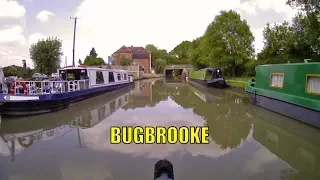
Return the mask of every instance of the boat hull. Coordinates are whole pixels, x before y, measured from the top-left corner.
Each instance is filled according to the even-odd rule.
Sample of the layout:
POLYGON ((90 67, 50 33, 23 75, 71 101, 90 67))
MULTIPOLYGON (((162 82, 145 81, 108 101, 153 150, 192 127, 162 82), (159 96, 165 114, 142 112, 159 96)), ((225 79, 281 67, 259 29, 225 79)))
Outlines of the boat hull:
MULTIPOLYGON (((41 95, 39 96, 39 100, 19 101, 6 101, 1 103, 3 103, 0 107, 0 112, 2 116, 27 116, 48 113, 58 111, 72 106, 81 102, 100 95, 111 92, 129 86, 134 86, 134 82, 130 82, 128 83, 118 84, 107 86, 100 87, 78 91, 66 93, 59 94, 41 95)), ((0 93, 0 99, 4 99, 4 95, 0 93)))
POLYGON ((259 94, 255 94, 247 91, 248 94, 250 98, 250 102, 253 104, 264 108, 281 114, 295 119, 316 127, 320 128, 320 111, 318 111, 308 108, 293 104, 269 97, 260 95, 259 94))
POLYGON ((209 81, 207 82, 202 80, 196 79, 188 78, 188 80, 202 85, 205 86, 217 88, 221 89, 223 88, 227 88, 229 87, 225 82, 224 80, 213 81, 209 81))

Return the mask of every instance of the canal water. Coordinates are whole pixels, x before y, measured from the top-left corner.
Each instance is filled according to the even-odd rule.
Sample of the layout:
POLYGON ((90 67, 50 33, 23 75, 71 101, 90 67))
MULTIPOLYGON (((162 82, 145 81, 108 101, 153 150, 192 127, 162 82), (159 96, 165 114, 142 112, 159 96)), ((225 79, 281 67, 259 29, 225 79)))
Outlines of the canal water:
POLYGON ((101 96, 65 110, 54 113, 34 117, 10 119, 2 119, 0 129, 0 180, 7 180, 105 180, 153 180, 153 168, 156 161, 162 158, 166 158, 174 164, 175 180, 223 180, 262 179, 266 180, 319 179, 320 175, 320 131, 307 125, 272 112, 250 105, 246 96, 242 93, 228 89, 224 90, 210 89, 176 79, 154 79, 135 82, 135 87, 120 90, 111 94, 101 96), (177 126, 209 126, 210 144, 110 144, 110 126, 177 126))

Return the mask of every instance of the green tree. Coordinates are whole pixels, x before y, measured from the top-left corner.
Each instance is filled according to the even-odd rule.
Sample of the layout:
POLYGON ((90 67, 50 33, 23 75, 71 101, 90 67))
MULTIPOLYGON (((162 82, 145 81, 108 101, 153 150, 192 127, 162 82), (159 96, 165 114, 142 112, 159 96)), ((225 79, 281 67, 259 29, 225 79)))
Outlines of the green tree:
POLYGON ((192 42, 188 41, 183 41, 173 49, 169 54, 177 58, 175 64, 188 64, 189 62, 189 60, 192 54, 192 42))
POLYGON ((102 65, 104 62, 105 61, 101 58, 97 58, 92 56, 87 56, 84 61, 83 65, 92 66, 102 65))
MULTIPOLYGON (((280 53, 282 53, 283 59, 286 60, 290 59, 290 52, 294 45, 295 41, 295 36, 294 29, 290 26, 289 26, 288 22, 283 22, 282 24, 278 25, 277 24, 271 25, 268 23, 263 32, 264 40, 264 48, 258 55, 258 60, 260 63, 267 64, 274 64, 279 63, 280 53), (282 52, 280 51, 282 48, 282 52)), ((293 59, 290 60, 293 61, 293 59)))
POLYGON ((163 73, 164 70, 166 66, 166 61, 163 59, 156 59, 155 62, 155 72, 158 73, 163 73))
POLYGON ((243 73, 244 66, 249 60, 253 58, 254 53, 254 49, 253 45, 254 37, 251 31, 249 26, 245 20, 241 20, 240 15, 234 11, 230 10, 231 11, 221 11, 220 15, 216 16, 214 20, 208 27, 204 35, 204 40, 203 44, 201 48, 203 52, 207 57, 202 59, 207 66, 217 66, 223 68, 226 73, 233 76, 243 73))
POLYGON ((93 57, 97 58, 98 54, 96 52, 95 48, 92 48, 89 55, 93 57))
POLYGON ((320 40, 319 42, 320 33, 319 28, 320 30, 320 4, 319 0, 287 0, 287 4, 294 8, 298 7, 299 8, 304 12, 305 16, 305 17, 304 21, 308 22, 308 31, 310 44, 312 47, 313 51, 318 52, 316 53, 320 54, 320 40))
POLYGON ((81 65, 83 64, 81 59, 79 59, 78 64, 81 65))
POLYGON ((60 65, 61 61, 61 56, 63 55, 62 48, 62 41, 56 38, 48 38, 45 40, 41 40, 31 46, 29 50, 31 59, 32 59, 35 66, 36 70, 40 72, 48 75, 52 73, 57 71, 57 69, 60 65))
POLYGON ((131 60, 125 57, 121 57, 120 62, 121 65, 123 66, 127 66, 131 65, 131 60))
POLYGON ((147 44, 149 45, 146 45, 145 49, 149 51, 150 53, 151 51, 151 66, 154 67, 155 67, 156 62, 155 61, 155 60, 160 58, 166 60, 168 56, 167 50, 163 49, 158 49, 155 45, 151 44, 147 44))

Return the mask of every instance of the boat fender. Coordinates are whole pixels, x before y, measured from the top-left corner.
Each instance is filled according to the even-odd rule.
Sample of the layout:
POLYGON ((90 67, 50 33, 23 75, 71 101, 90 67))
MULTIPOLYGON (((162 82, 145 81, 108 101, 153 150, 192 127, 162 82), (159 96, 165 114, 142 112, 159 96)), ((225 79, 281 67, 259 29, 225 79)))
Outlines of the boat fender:
POLYGON ((25 83, 23 82, 15 82, 17 83, 13 82, 10 89, 10 94, 15 94, 14 90, 15 88, 15 84, 18 84, 22 86, 24 90, 24 91, 25 96, 28 92, 27 91, 28 89, 25 83))

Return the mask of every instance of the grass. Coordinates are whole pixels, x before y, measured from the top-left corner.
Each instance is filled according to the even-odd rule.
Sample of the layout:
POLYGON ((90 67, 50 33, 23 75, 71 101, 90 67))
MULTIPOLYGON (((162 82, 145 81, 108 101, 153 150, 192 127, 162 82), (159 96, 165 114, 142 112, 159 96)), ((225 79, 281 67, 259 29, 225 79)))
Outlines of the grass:
POLYGON ((244 89, 246 85, 247 82, 253 78, 255 77, 225 77, 227 84, 233 87, 243 88, 244 89))

